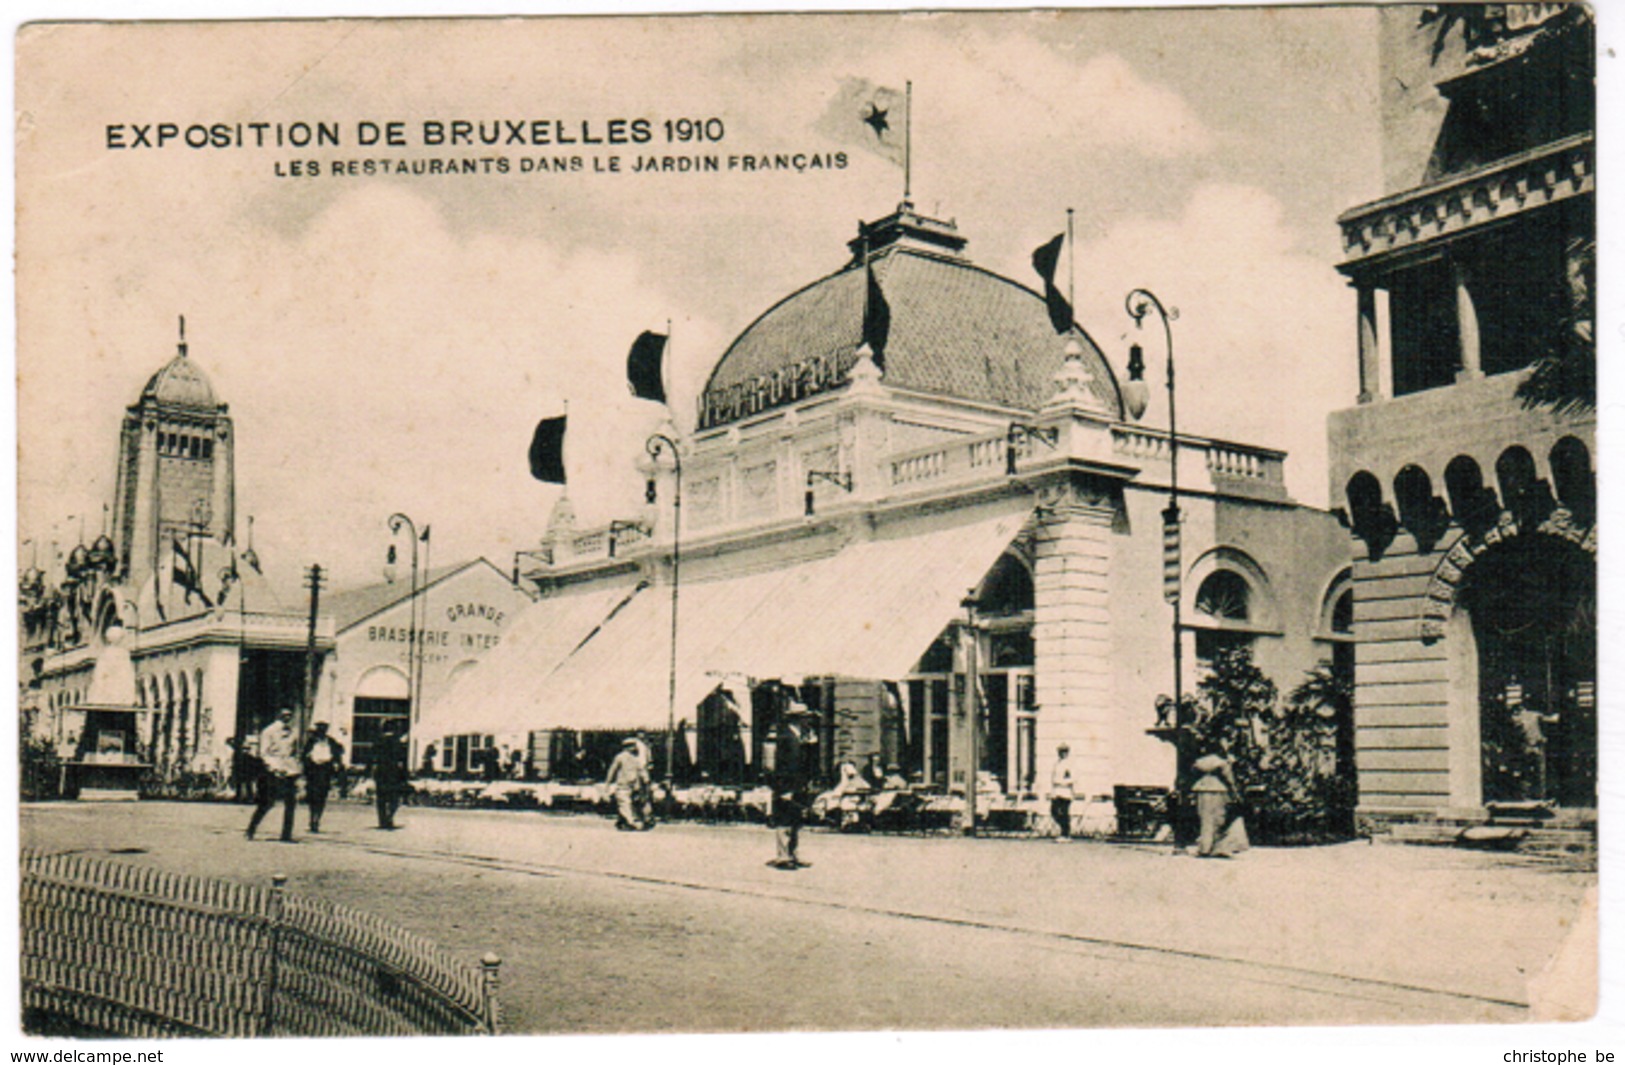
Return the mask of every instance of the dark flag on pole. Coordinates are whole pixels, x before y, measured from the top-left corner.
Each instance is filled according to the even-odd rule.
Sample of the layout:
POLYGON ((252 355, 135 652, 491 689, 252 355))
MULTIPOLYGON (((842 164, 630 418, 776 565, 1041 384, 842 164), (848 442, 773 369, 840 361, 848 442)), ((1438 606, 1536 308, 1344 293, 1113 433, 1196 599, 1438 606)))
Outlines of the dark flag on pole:
POLYGON ((866 267, 866 289, 862 341, 870 347, 875 365, 884 372, 884 357, 890 329, 890 309, 870 262, 866 267))
POLYGON ((635 341, 628 356, 627 365, 628 386, 635 397, 662 403, 666 402, 666 394, 663 381, 663 358, 668 336, 645 330, 635 341))
POLYGON ((1057 334, 1066 334, 1073 326, 1073 311, 1067 299, 1056 286, 1055 277, 1065 237, 1064 233, 1058 235, 1032 253, 1033 266, 1044 281, 1044 296, 1051 323, 1057 334))
POLYGON ((545 419, 538 423, 529 450, 529 462, 533 477, 540 481, 562 485, 566 483, 563 456, 566 416, 561 416, 545 419))
POLYGON ((172 540, 173 557, 172 580, 185 591, 185 603, 190 603, 192 597, 195 593, 202 601, 204 606, 212 609, 213 605, 202 586, 191 556, 178 538, 172 540))

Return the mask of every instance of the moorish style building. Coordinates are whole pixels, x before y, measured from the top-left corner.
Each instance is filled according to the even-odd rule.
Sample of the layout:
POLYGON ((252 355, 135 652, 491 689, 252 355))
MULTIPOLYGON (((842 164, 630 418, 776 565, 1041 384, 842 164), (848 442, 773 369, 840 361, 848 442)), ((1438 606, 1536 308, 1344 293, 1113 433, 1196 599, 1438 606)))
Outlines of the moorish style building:
MULTIPOLYGON (((133 748, 116 754, 145 768, 149 784, 216 777, 229 762, 228 739, 245 737, 269 721, 281 706, 300 706, 304 698, 308 620, 296 603, 287 605, 266 579, 250 543, 238 548, 233 464, 234 434, 229 411, 187 349, 183 323, 177 353, 148 380, 125 414, 121 430, 111 535, 103 534, 88 549, 81 543, 48 572, 31 569, 21 579, 23 653, 35 734, 54 742, 63 761, 108 756, 93 750, 97 738, 85 734, 90 681, 114 630, 135 668, 135 689, 125 700, 144 708, 133 748)), ((318 654, 333 649, 333 622, 319 618, 315 637, 318 654)))
POLYGON ((1567 368, 1556 377, 1581 383, 1593 373, 1592 304, 1595 244, 1594 62, 1590 11, 1579 4, 1498 4, 1381 11, 1384 169, 1390 194, 1341 216, 1346 273, 1357 294, 1360 380, 1359 404, 1330 417, 1331 497, 1346 508, 1352 530, 1357 748, 1361 809, 1376 819, 1481 819, 1490 805, 1535 802, 1583 812, 1595 808, 1597 783, 1595 401, 1526 398, 1532 365, 1567 368))
MULTIPOLYGON (((715 780, 749 776, 788 698, 820 714, 825 763, 876 756, 925 782, 960 790, 979 772, 983 787, 1013 795, 1045 787, 1058 744, 1070 745, 1082 795, 1111 795, 1115 785, 1169 785, 1174 749, 1152 735, 1157 697, 1173 688, 1172 614, 1164 596, 1162 515, 1171 473, 1169 432, 1135 421, 1108 356, 1075 324, 1058 336, 1041 295, 972 263, 958 227, 903 206, 860 230, 838 270, 783 298, 746 328, 715 363, 690 431, 667 427, 682 470, 664 444, 645 464, 647 505, 606 527, 580 528, 563 498, 539 550, 521 554, 517 567, 542 598, 517 621, 505 642, 428 712, 424 734, 477 731, 530 747, 535 768, 594 763, 629 729, 661 734, 672 717, 684 734, 675 754, 715 780), (889 320, 882 343, 869 343, 864 327, 882 304, 889 320), (980 698, 967 699, 967 675, 979 678, 980 698), (673 523, 680 489, 680 545, 673 523)), ((1246 641, 1267 673, 1291 685, 1344 641, 1335 610, 1347 566, 1346 535, 1333 518, 1287 498, 1281 451, 1181 433, 1177 450, 1183 514, 1186 690, 1219 646, 1246 641)))
POLYGON ((412 724, 416 709, 498 642, 505 627, 530 601, 508 577, 484 560, 442 567, 414 582, 402 579, 325 594, 312 635, 306 591, 273 589, 250 542, 238 545, 233 460, 234 433, 229 411, 188 349, 183 332, 177 353, 150 378, 123 417, 111 533, 76 547, 46 571, 33 566, 20 579, 24 715, 31 735, 52 742, 62 762, 139 767, 146 793, 217 788, 230 764, 230 742, 256 733, 284 706, 329 722, 363 766, 383 721, 397 719, 412 724), (89 735, 108 695, 91 684, 101 661, 118 656, 135 669, 131 689, 118 702, 141 708, 132 743, 89 735))

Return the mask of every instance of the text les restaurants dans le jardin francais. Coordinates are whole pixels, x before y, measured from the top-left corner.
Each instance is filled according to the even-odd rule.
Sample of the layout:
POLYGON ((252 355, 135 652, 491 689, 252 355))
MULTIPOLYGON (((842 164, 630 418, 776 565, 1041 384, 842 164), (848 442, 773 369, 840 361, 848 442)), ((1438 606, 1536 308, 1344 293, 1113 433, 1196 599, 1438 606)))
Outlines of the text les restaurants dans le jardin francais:
POLYGON ((846 151, 744 152, 724 149, 728 129, 722 117, 592 119, 361 121, 350 124, 329 121, 184 123, 180 122, 111 123, 104 126, 107 150, 200 153, 246 149, 273 152, 272 175, 283 178, 591 173, 600 174, 810 172, 847 169, 849 161, 846 151), (365 154, 347 154, 354 149, 367 149, 365 154))

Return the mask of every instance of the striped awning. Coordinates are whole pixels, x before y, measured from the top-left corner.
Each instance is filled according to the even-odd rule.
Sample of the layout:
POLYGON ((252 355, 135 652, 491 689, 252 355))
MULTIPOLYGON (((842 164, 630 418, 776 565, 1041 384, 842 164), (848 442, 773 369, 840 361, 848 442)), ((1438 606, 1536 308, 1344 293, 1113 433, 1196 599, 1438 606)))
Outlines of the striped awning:
POLYGON ((634 600, 643 596, 637 585, 624 579, 612 583, 597 583, 544 598, 522 609, 498 645, 485 654, 476 666, 458 676, 440 698, 427 706, 414 730, 418 736, 431 741, 453 734, 521 735, 533 726, 527 723, 538 706, 548 679, 573 653, 634 600))
MULTIPOLYGON (((961 613, 961 601, 980 582, 1032 513, 1027 501, 1008 501, 896 522, 832 554, 778 567, 684 579, 679 591, 675 718, 692 722, 696 704, 727 678, 775 679, 819 675, 899 680, 912 668, 945 626, 961 613)), ((450 731, 483 731, 514 737, 539 729, 659 730, 667 726, 672 603, 668 587, 646 588, 625 600, 580 646, 556 656, 564 641, 554 638, 552 655, 526 653, 520 632, 513 633, 442 704, 450 731), (494 727, 479 729, 466 724, 476 712, 494 727), (479 702, 502 706, 501 715, 482 710, 479 702)))

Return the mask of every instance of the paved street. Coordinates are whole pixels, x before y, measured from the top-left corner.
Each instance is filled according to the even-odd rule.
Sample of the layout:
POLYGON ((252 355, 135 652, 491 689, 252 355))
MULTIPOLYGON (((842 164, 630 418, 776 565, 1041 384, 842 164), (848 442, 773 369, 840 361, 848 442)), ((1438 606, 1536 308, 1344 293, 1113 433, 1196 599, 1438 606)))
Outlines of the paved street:
POLYGON ((1529 860, 1443 849, 1355 844, 1313 849, 1258 849, 1230 862, 1204 862, 1158 849, 1105 843, 809 835, 802 850, 815 866, 790 874, 765 867, 771 837, 758 826, 665 825, 648 834, 617 833, 605 819, 540 814, 409 809, 393 834, 374 830, 369 809, 347 803, 329 811, 328 832, 293 845, 242 839, 248 808, 200 804, 24 806, 24 847, 116 854, 123 859, 257 883, 285 871, 291 889, 381 914, 472 959, 492 949, 504 956, 504 1005, 512 1031, 559 1032, 1116 1026, 1526 1020, 1533 991, 1578 914, 1596 875, 1529 860))

